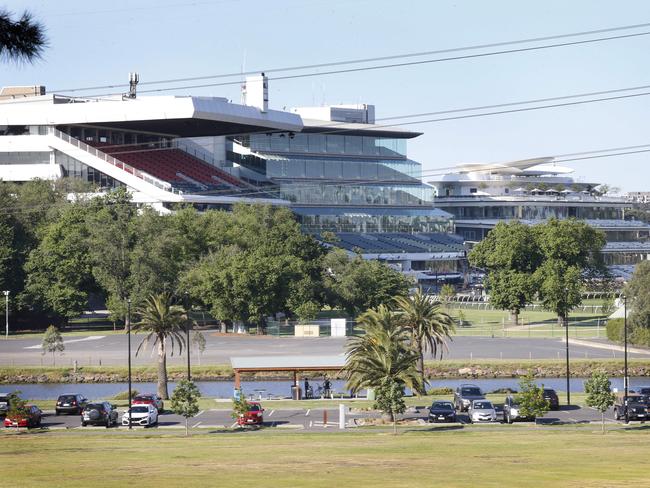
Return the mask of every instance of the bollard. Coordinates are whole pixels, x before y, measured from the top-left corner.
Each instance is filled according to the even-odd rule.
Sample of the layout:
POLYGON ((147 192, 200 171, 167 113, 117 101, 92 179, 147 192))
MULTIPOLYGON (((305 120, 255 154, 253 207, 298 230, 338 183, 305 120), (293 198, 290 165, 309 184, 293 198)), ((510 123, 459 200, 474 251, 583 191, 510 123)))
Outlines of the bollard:
POLYGON ((346 425, 345 416, 345 405, 343 404, 339 404, 339 429, 345 429, 345 423, 346 425))
POLYGON ((323 426, 326 427, 327 427, 328 421, 328 413, 327 409, 324 409, 323 412, 323 426))
POLYGON ((77 373, 77 371, 78 363, 76 359, 73 362, 73 372, 76 373, 77 373))

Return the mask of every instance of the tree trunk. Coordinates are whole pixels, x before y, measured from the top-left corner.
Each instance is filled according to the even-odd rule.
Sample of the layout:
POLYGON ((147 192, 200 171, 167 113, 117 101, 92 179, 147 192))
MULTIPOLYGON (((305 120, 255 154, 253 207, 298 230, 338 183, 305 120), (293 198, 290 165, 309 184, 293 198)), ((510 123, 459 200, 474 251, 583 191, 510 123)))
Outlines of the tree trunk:
POLYGON ((185 419, 185 424, 186 436, 189 436, 189 419, 187 416, 185 419))
POLYGON ((423 392, 417 392, 418 396, 422 393, 426 395, 426 387, 424 369, 424 354, 422 344, 419 340, 417 344, 418 354, 418 361, 417 365, 418 371, 421 381, 423 392))
POLYGON ((512 323, 513 321, 515 326, 519 325, 519 310, 511 310, 510 313, 510 317, 512 323))
POLYGON ((160 397, 165 400, 169 399, 167 383, 166 356, 165 339, 159 338, 158 345, 158 377, 157 392, 160 397))
POLYGON ((56 352, 52 351, 53 364, 53 368, 55 365, 55 353, 56 352))
POLYGON ((602 429, 602 434, 605 434, 605 415, 604 411, 601 411, 602 429))

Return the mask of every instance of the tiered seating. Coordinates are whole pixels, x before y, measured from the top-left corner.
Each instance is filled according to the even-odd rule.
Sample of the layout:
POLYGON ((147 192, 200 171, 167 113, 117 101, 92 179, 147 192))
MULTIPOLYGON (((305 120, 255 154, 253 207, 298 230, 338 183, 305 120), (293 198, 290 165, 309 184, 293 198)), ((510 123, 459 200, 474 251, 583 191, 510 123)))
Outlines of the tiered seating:
POLYGON ((162 180, 170 182, 173 186, 186 191, 218 190, 231 189, 244 189, 250 186, 222 170, 204 162, 179 149, 173 148, 151 148, 142 146, 130 145, 115 146, 104 143, 91 142, 89 144, 125 163, 162 180))
POLYGON ((400 233, 349 233, 345 232, 336 234, 340 240, 336 246, 352 251, 359 248, 365 253, 415 253, 450 252, 455 253, 465 251, 461 237, 440 233, 420 233, 416 234, 400 233))

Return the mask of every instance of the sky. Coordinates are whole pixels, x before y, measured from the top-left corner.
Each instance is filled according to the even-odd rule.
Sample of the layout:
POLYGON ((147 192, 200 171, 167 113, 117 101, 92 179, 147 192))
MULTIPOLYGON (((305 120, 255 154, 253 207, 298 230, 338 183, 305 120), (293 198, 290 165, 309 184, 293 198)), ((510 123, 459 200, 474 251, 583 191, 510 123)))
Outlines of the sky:
MULTIPOLYGON (((130 71, 138 71, 141 82, 285 67, 444 49, 577 32, 650 22, 650 1, 555 0, 524 2, 520 0, 465 1, 303 0, 197 0, 29 1, 0 0, 0 7, 17 13, 28 9, 46 25, 49 44, 42 59, 32 64, 0 63, 0 86, 43 84, 50 91, 127 82, 130 71)), ((282 80, 269 80, 270 108, 346 103, 374 103, 377 118, 616 89, 650 84, 650 35, 590 44, 380 70, 282 80)), ((424 134, 409 142, 409 156, 423 165, 425 181, 433 179, 438 170, 461 163, 499 162, 650 143, 647 120, 650 95, 623 100, 407 126, 424 134)), ((583 181, 609 184, 624 191, 650 191, 650 152, 567 163, 583 181)), ((220 96, 240 102, 238 85, 191 88, 181 88, 164 94, 220 96)))

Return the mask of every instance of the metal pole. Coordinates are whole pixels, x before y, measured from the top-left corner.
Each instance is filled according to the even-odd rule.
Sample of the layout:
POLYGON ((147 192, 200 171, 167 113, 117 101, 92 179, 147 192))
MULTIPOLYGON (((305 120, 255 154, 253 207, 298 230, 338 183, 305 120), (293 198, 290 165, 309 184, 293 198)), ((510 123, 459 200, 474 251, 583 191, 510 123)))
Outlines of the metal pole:
POLYGON ((5 309, 6 315, 6 332, 5 330, 6 339, 8 339, 9 329, 9 297, 10 291, 6 290, 8 291, 4 291, 4 292, 6 299, 5 309))
POLYGON ((191 376, 190 353, 190 327, 189 304, 189 294, 187 291, 184 293, 186 316, 186 341, 187 363, 187 380, 191 382, 191 376))
POLYGON ((131 301, 129 298, 127 301, 127 332, 128 354, 128 408, 129 430, 133 429, 132 428, 131 406, 132 398, 132 381, 131 358, 131 301))
POLYGON ((623 294, 623 312, 624 316, 623 321, 623 341, 625 344, 625 355, 623 377, 623 385, 625 404, 625 422, 626 424, 630 422, 630 418, 627 411, 627 392, 628 388, 627 379, 627 297, 623 294))

